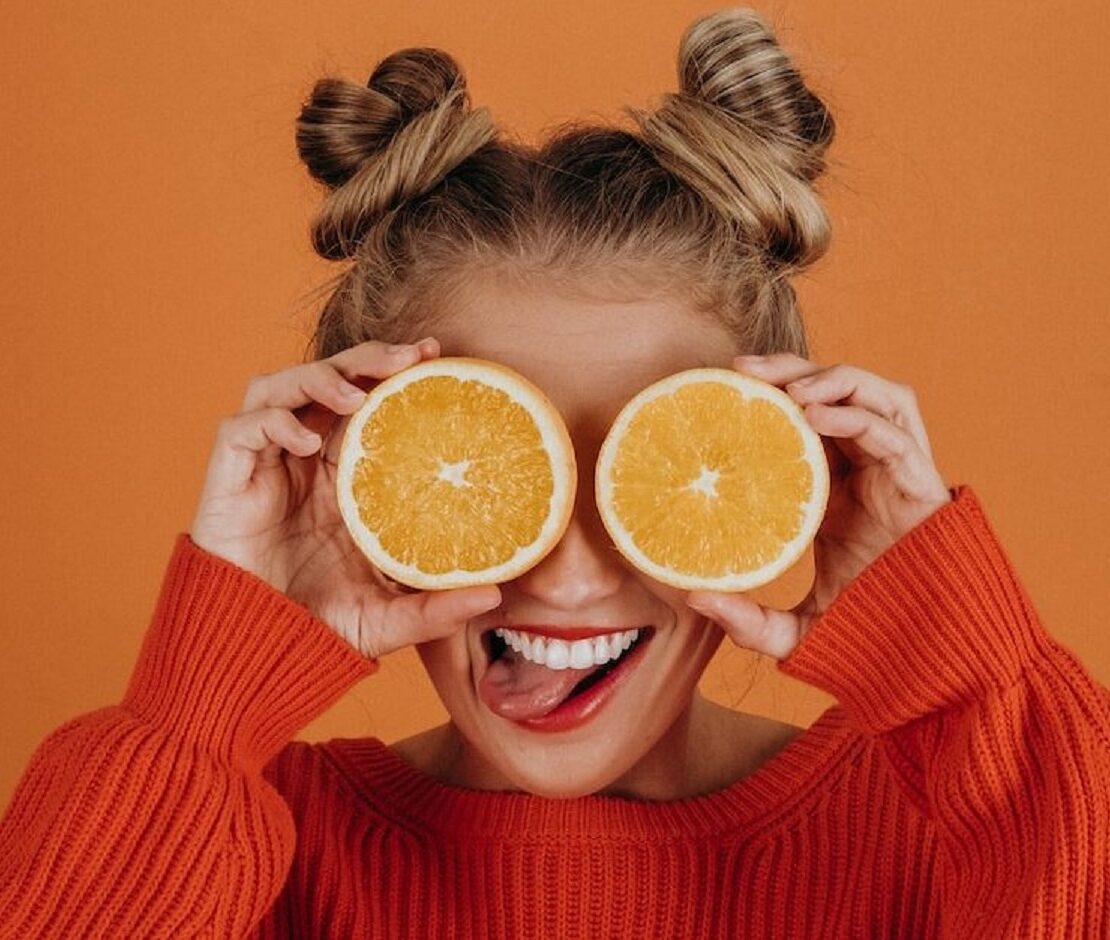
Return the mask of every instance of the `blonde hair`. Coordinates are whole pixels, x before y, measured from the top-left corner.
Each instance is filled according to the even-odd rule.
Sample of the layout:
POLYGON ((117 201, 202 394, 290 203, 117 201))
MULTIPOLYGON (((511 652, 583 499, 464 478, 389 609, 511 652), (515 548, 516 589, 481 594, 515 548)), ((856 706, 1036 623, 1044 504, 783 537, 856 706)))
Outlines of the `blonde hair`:
POLYGON ((740 349, 758 353, 789 351, 808 356, 804 323, 789 278, 822 257, 830 244, 830 221, 812 183, 827 169, 825 153, 834 135, 834 122, 823 101, 810 91, 760 13, 737 7, 711 13, 691 23, 681 38, 678 59, 679 88, 651 112, 625 107, 632 129, 568 122, 534 148, 500 134, 485 108, 471 109, 462 70, 449 54, 434 48, 401 49, 379 62, 365 86, 334 77, 319 79, 301 110, 296 129, 297 150, 310 172, 328 191, 311 229, 312 246, 325 259, 354 262, 323 288, 329 293, 310 341, 311 357, 321 359, 369 338, 399 343, 419 338, 475 277, 524 286, 540 284, 572 294, 620 291, 626 297, 666 294, 726 325, 740 349))

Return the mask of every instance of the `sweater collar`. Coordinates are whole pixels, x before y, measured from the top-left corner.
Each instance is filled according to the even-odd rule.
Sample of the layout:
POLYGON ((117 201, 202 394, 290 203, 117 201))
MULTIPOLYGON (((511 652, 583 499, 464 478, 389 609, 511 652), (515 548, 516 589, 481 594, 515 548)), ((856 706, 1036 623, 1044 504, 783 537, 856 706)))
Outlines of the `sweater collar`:
POLYGON ((830 779, 865 742, 838 704, 831 706, 809 727, 753 772, 720 791, 677 800, 655 801, 599 793, 561 800, 523 792, 479 790, 446 784, 408 763, 377 737, 334 739, 320 746, 325 756, 376 812, 403 826, 438 836, 497 841, 608 840, 638 842, 719 836, 726 830, 750 830, 771 824, 819 789, 826 789, 830 779))

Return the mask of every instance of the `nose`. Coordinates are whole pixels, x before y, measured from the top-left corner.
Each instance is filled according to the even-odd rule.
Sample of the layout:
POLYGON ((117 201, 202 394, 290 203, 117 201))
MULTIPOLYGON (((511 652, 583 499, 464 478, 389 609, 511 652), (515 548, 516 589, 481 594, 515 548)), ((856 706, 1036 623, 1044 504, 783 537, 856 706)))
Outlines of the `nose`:
POLYGON ((512 582, 517 591, 534 601, 536 607, 582 614, 586 616, 607 606, 606 601, 619 592, 628 572, 600 519, 594 501, 592 463, 585 463, 580 469, 581 476, 575 498, 575 506, 566 530, 558 543, 542 560, 512 582))
POLYGON ((514 579, 513 586, 525 597, 532 600, 536 609, 558 611, 570 617, 588 617, 612 606, 609 599, 616 595, 629 575, 626 564, 610 538, 594 501, 594 471, 599 443, 596 432, 584 435, 582 428, 572 424, 578 468, 578 482, 574 508, 563 536, 551 551, 523 574, 514 579))

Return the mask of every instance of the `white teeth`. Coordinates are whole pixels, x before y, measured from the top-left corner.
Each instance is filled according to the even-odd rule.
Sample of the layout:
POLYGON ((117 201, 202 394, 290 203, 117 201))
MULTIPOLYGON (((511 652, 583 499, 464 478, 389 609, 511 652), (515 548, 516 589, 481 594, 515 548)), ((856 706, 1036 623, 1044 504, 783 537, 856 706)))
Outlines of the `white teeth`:
POLYGON ((547 648, 546 666, 550 669, 555 670, 561 670, 567 668, 570 664, 570 652, 568 644, 564 641, 556 639, 552 639, 548 641, 547 648))
POLYGON ((582 641, 575 641, 570 646, 569 664, 572 669, 585 669, 594 665, 593 644, 592 640, 586 640, 582 641))
POLYGON ((610 657, 609 650, 609 645, 606 639, 602 636, 594 637, 593 646, 593 665, 602 665, 609 661, 610 657))
POLYGON ((508 646, 528 660, 553 670, 560 670, 568 668, 584 669, 602 665, 621 656, 638 637, 640 630, 636 629, 570 642, 506 628, 496 628, 494 633, 505 641, 508 646))

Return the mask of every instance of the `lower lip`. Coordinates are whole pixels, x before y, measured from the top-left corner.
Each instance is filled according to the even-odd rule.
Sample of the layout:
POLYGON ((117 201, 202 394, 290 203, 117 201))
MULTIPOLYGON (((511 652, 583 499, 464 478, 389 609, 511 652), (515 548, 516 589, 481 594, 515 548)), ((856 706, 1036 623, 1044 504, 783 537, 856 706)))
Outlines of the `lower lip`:
POLYGON ((560 732, 577 728, 598 713, 620 685, 627 680, 643 657, 645 649, 651 641, 652 633, 645 638, 625 656, 616 668, 586 691, 570 698, 549 713, 539 718, 518 720, 514 723, 534 731, 549 732, 560 732))

